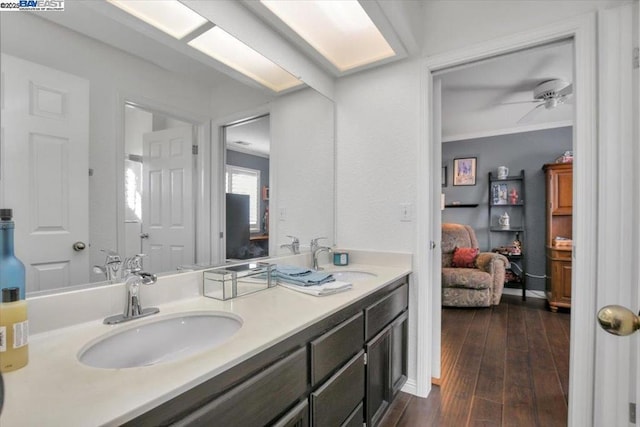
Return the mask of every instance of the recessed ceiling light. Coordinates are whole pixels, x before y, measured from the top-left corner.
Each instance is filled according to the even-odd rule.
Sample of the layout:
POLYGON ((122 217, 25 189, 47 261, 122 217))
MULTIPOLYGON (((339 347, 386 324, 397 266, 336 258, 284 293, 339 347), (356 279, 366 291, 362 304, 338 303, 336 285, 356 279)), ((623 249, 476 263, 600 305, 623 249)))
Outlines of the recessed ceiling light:
POLYGON ((138 18, 176 38, 180 39, 184 37, 207 22, 207 20, 183 4, 176 0, 151 1, 147 0, 106 0, 110 3, 138 18))
POLYGON ((302 82, 276 64, 223 30, 219 27, 214 27, 195 38, 187 43, 191 46, 234 69, 276 92, 288 89, 302 84, 302 82))
POLYGON ((260 0, 263 4, 328 60, 340 71, 345 71, 394 56, 395 52, 369 17, 357 0, 312 0, 302 1, 260 0))

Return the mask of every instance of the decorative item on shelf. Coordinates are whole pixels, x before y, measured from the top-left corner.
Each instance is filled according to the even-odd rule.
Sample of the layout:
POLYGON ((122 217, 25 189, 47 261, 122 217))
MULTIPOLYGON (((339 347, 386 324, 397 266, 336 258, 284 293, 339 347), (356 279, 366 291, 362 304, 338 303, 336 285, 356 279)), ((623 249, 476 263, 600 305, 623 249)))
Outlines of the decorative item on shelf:
POLYGON ((509 230, 510 228, 510 218, 507 212, 505 212, 499 217, 498 222, 499 224, 501 229, 505 230, 509 230))
POLYGON ((492 189, 492 204, 497 205, 507 204, 507 184, 493 184, 492 189))
POLYGON ((520 234, 518 231, 513 242, 513 246, 514 250, 513 249, 512 255, 521 255, 522 253, 522 243, 520 240, 520 234))
POLYGON ((517 188, 512 187, 509 193, 509 198, 510 204, 514 204, 514 205, 518 203, 518 199, 519 195, 516 189, 517 188))
POLYGON ((460 158, 454 159, 453 186, 471 186, 476 185, 476 169, 477 157, 471 157, 469 158, 460 158))
POLYGON ((505 179, 508 177, 509 173, 509 168, 505 166, 499 166, 497 169, 497 178, 500 179, 505 179))
POLYGON ((506 256, 517 256, 522 255, 521 249, 520 248, 515 246, 516 245, 509 245, 507 246, 502 246, 496 247, 492 249, 492 252, 500 254, 506 256))
POLYGON ((554 247, 561 248, 571 248, 572 246, 572 239, 560 236, 556 236, 553 240, 552 246, 554 247))
POLYGON ((572 163, 573 161, 573 151, 565 151, 562 155, 557 158, 556 157, 555 163, 572 163))
POLYGON ((505 283, 510 283, 508 282, 515 283, 520 283, 522 280, 521 276, 517 275, 516 273, 509 269, 508 268, 505 272, 505 283))

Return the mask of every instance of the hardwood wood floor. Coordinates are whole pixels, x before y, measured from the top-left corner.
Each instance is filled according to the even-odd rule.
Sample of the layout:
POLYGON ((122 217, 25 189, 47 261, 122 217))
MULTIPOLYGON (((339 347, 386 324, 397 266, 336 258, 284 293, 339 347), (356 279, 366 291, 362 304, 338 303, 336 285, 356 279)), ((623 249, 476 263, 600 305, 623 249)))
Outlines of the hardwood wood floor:
POLYGON ((428 398, 420 398, 401 392, 380 424, 384 427, 430 426, 456 427, 471 426, 510 426, 519 427, 536 426, 543 427, 566 426, 569 367, 569 348, 570 314, 566 312, 551 313, 546 307, 546 300, 530 298, 524 303, 516 296, 504 295, 499 306, 481 309, 443 309, 442 330, 442 375, 441 386, 434 386, 428 398))

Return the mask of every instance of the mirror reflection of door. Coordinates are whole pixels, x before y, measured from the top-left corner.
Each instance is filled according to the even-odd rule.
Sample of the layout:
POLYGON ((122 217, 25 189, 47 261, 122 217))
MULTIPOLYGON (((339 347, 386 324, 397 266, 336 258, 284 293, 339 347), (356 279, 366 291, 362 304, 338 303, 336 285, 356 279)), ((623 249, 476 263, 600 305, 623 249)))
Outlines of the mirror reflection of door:
POLYGON ((192 124, 161 114, 145 110, 128 104, 125 109, 125 249, 126 257, 141 253, 147 256, 143 259, 144 269, 157 272, 176 270, 178 267, 195 264, 195 228, 193 194, 193 184, 194 162, 193 158, 194 130, 192 124))
POLYGON ((26 264, 27 292, 44 291, 87 282, 89 277, 89 255, 87 249, 89 238, 89 202, 88 197, 89 175, 88 155, 89 147, 89 81, 80 77, 11 56, 2 53, 2 106, 0 134, 2 153, 9 161, 3 159, 0 184, 0 206, 13 209, 15 224, 16 255, 26 264), (84 243, 83 249, 73 249, 76 242, 84 243))
POLYGON ((226 152, 225 190, 226 194, 226 259, 247 259, 268 256, 269 222, 269 172, 270 128, 269 115, 263 115, 224 126, 224 133, 226 152))

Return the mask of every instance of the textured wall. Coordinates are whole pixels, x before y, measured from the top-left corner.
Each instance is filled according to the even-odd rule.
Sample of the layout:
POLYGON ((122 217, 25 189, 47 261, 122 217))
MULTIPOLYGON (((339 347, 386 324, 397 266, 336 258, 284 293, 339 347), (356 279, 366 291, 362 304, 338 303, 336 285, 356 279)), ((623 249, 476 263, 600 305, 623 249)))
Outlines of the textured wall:
POLYGON ((419 136, 420 122, 419 108, 420 102, 419 61, 405 61, 342 79, 338 82, 336 103, 337 113, 337 243, 345 247, 389 251, 413 252, 415 236, 415 219, 410 222, 400 222, 400 203, 412 203, 415 214, 416 186, 416 153, 419 136))
POLYGON ((300 240, 302 250, 308 250, 310 239, 318 237, 328 237, 322 244, 333 245, 334 227, 334 171, 335 153, 334 130, 334 103, 310 88, 280 97, 272 103, 270 111, 272 188, 270 196, 270 254, 286 254, 288 249, 280 249, 279 245, 291 242, 287 235, 297 236, 300 240), (280 209, 285 209, 286 218, 280 219, 280 209))
MULTIPOLYGON (((448 166, 448 186, 442 189, 448 203, 459 201, 466 203, 480 203, 477 208, 446 208, 442 214, 442 221, 469 224, 475 229, 481 249, 486 250, 496 246, 508 244, 513 240, 513 233, 488 233, 488 198, 489 191, 488 172, 496 173, 496 168, 502 164, 510 168, 510 175, 519 174, 521 170, 525 169, 526 185, 525 191, 526 233, 522 238, 524 246, 523 251, 527 257, 527 270, 532 274, 545 275, 544 231, 545 227, 545 184, 542 166, 553 161, 565 151, 572 149, 572 127, 564 127, 509 135, 505 135, 444 143, 442 152, 443 164, 448 166), (452 186, 453 159, 457 157, 477 157, 477 180, 475 186, 452 186)), ((515 226, 520 224, 518 216, 522 208, 493 208, 492 225, 498 225, 496 216, 507 210, 511 218, 511 224, 515 226)), ((530 278, 527 285, 531 289, 544 290, 544 280, 530 278)), ((513 182, 507 182, 507 186, 512 186, 513 182)))

